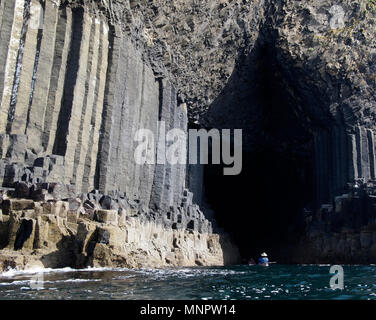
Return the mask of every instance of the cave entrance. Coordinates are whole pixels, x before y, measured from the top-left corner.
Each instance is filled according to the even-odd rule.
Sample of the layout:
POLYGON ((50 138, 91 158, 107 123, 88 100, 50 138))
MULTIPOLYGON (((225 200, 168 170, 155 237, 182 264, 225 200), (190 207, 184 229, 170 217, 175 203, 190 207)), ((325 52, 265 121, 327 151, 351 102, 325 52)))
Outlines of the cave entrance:
POLYGON ((215 118, 219 113, 225 121, 217 121, 222 128, 243 128, 243 169, 239 176, 224 176, 222 165, 206 165, 204 172, 204 186, 206 203, 215 212, 215 219, 219 226, 232 235, 244 261, 252 257, 256 259, 264 251, 268 252, 272 260, 289 263, 288 247, 296 242, 304 227, 304 211, 313 206, 314 192, 313 165, 313 130, 307 123, 307 118, 294 94, 293 83, 285 77, 279 65, 273 46, 261 45, 250 59, 244 63, 242 69, 235 72, 227 87, 213 105, 212 112, 209 116, 213 119, 211 127, 216 127, 215 118))
POLYGON ((284 250, 289 244, 293 244, 302 230, 303 208, 309 207, 312 199, 312 187, 311 163, 305 159, 293 159, 284 154, 279 153, 269 146, 256 152, 243 154, 243 172, 237 176, 224 176, 221 165, 206 165, 204 172, 204 181, 206 201, 215 213, 215 219, 219 226, 231 234, 240 251, 242 258, 257 257, 261 252, 266 251, 274 258, 282 261, 288 258, 284 250))

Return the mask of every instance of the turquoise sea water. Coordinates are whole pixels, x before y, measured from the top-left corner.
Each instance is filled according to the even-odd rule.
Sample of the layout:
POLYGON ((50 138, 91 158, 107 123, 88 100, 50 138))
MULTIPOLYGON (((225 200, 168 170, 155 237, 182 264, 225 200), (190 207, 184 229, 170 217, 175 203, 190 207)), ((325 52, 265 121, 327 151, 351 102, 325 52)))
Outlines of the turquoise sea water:
POLYGON ((142 269, 138 270, 120 269, 94 269, 74 270, 69 268, 52 270, 51 269, 33 270, 25 272, 10 271, 0 274, 0 299, 139 299, 154 300, 165 299, 214 300, 245 299, 258 300, 281 299, 369 299, 376 300, 376 266, 344 266, 344 290, 331 290, 329 282, 332 275, 328 273, 331 266, 309 265, 271 265, 270 267, 250 266, 242 266, 207 268, 203 267, 197 268, 142 269))

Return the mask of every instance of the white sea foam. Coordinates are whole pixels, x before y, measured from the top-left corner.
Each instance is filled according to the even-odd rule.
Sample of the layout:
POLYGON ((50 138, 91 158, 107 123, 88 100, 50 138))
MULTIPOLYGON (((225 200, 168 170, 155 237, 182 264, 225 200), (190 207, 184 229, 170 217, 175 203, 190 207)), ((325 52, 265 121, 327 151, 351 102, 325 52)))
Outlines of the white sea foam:
POLYGON ((124 268, 122 268, 90 267, 82 269, 74 269, 69 267, 61 268, 45 268, 38 267, 34 268, 31 268, 23 270, 15 269, 8 269, 7 271, 0 273, 0 277, 7 278, 11 278, 17 276, 30 275, 42 273, 44 274, 47 273, 56 273, 79 272, 101 272, 110 271, 114 272, 131 271, 130 269, 124 268))
MULTIPOLYGON (((67 279, 63 280, 46 280, 42 282, 45 284, 52 283, 56 284, 57 283, 72 283, 91 282, 98 282, 103 280, 101 279, 67 279)), ((15 280, 17 281, 5 282, 0 282, 0 286, 21 286, 28 285, 30 284, 30 280, 15 280)))
POLYGON ((201 276, 216 276, 220 275, 224 276, 227 275, 244 274, 248 272, 243 271, 228 270, 212 269, 197 268, 191 269, 187 268, 177 269, 150 269, 142 268, 144 269, 132 270, 132 272, 145 274, 159 278, 174 276, 186 278, 201 276))
POLYGON ((22 270, 14 269, 10 269, 2 273, 0 273, 0 277, 11 278, 16 276, 29 275, 37 274, 41 273, 60 272, 72 272, 76 270, 68 267, 66 268, 57 269, 47 268, 35 267, 37 268, 33 268, 22 270))
POLYGON ((1 281, 0 286, 9 286, 26 285, 30 283, 30 281, 28 280, 20 280, 18 281, 6 282, 2 282, 1 281))
POLYGON ((49 283, 66 283, 73 282, 71 283, 80 282, 98 282, 103 280, 101 279, 66 279, 68 280, 64 280, 48 281, 45 282, 49 283))
POLYGON ((49 273, 57 273, 80 272, 128 272, 146 274, 153 276, 170 276, 172 275, 186 277, 192 277, 205 275, 209 276, 214 275, 228 275, 243 274, 248 273, 244 271, 226 270, 216 269, 194 268, 195 269, 187 268, 176 269, 170 268, 163 268, 159 269, 145 268, 138 269, 120 268, 98 267, 89 267, 82 269, 74 269, 69 267, 61 268, 48 268, 36 267, 23 270, 15 269, 10 269, 4 272, 0 273, 0 278, 10 278, 20 276, 25 276, 37 274, 42 273, 44 274, 49 273))

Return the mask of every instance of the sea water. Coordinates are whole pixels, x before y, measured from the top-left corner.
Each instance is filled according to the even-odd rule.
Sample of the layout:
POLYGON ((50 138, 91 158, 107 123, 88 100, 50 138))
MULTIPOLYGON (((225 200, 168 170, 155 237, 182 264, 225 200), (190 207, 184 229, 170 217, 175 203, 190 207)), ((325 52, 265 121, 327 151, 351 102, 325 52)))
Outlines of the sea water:
POLYGON ((329 265, 272 265, 268 267, 244 266, 220 267, 173 268, 159 269, 140 269, 136 270, 99 268, 76 270, 70 268, 58 269, 33 269, 25 271, 10 270, 0 274, 0 299, 138 299, 155 300, 164 299, 213 300, 246 299, 255 300, 288 299, 376 299, 376 266, 343 266, 344 274, 344 288, 333 290, 330 285, 331 274, 329 265))

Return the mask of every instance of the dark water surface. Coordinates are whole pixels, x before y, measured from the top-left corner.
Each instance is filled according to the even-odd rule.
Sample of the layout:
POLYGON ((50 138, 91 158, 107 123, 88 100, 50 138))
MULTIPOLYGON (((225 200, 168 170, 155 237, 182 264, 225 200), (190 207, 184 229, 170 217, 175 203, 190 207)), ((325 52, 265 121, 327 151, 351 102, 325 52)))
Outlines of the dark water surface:
POLYGON ((119 269, 94 269, 74 270, 69 268, 52 270, 52 269, 31 270, 27 272, 10 271, 0 274, 0 299, 152 299, 197 299, 201 300, 244 299, 264 300, 269 299, 369 299, 376 300, 376 266, 344 266, 344 290, 331 290, 329 282, 332 275, 328 273, 331 266, 310 265, 271 265, 270 267, 250 266, 242 266, 207 268, 143 269, 139 270, 119 269))

